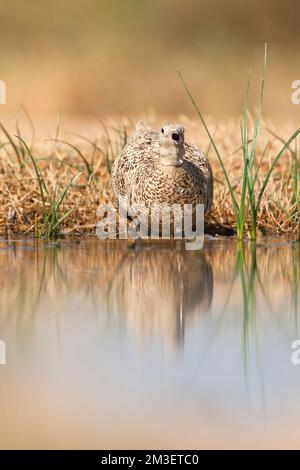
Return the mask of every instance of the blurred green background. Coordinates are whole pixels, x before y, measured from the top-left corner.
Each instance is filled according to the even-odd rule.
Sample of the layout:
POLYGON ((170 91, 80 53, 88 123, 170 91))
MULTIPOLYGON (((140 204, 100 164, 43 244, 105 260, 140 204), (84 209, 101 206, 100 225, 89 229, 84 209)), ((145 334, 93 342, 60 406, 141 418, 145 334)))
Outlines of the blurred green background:
POLYGON ((5 81, 7 86, 7 106, 1 107, 0 112, 14 111, 23 99, 29 111, 46 115, 57 112, 61 105, 66 114, 79 115, 94 113, 113 116, 126 115, 134 117, 153 109, 158 114, 169 115, 193 112, 176 72, 181 70, 205 113, 221 116, 235 115, 240 112, 249 69, 254 71, 254 92, 260 75, 265 41, 269 46, 268 75, 265 110, 275 116, 300 115, 299 108, 291 103, 291 82, 300 78, 300 37, 299 30, 300 0, 254 0, 247 2, 236 0, 72 0, 39 1, 35 0, 0 0, 0 79, 5 81))

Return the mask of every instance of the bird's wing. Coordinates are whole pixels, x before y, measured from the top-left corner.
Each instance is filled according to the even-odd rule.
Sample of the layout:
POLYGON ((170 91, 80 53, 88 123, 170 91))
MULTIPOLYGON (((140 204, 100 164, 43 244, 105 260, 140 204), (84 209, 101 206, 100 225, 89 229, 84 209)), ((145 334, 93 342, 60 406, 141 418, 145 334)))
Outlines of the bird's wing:
POLYGON ((207 157, 203 151, 194 146, 189 144, 185 144, 185 159, 190 162, 198 168, 205 174, 207 174, 210 170, 210 166, 207 157))
POLYGON ((199 149, 193 145, 185 144, 185 159, 191 163, 199 169, 202 173, 204 175, 207 187, 207 202, 206 211, 210 208, 212 202, 213 196, 213 177, 211 167, 209 163, 208 159, 204 152, 199 149))

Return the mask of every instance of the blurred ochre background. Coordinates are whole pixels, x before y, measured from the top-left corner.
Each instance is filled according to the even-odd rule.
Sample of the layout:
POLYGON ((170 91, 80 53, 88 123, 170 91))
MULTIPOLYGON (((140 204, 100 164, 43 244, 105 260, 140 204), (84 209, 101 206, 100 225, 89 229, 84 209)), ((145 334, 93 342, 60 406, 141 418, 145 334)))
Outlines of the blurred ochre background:
POLYGON ((81 117, 95 113, 104 116, 137 116, 153 110, 158 114, 173 115, 184 113, 192 115, 193 111, 176 73, 178 68, 182 71, 203 111, 217 117, 236 115, 240 113, 249 69, 253 69, 253 92, 250 98, 255 99, 263 58, 264 43, 268 42, 269 54, 265 107, 265 114, 281 117, 293 116, 297 119, 300 115, 300 107, 291 103, 291 82, 300 78, 300 41, 299 28, 300 0, 254 0, 247 2, 236 0, 55 0, 40 1, 35 0, 0 0, 0 79, 5 81, 7 86, 7 105, 0 107, 1 116, 16 111, 21 101, 36 116, 55 116, 61 105, 65 114, 81 117))

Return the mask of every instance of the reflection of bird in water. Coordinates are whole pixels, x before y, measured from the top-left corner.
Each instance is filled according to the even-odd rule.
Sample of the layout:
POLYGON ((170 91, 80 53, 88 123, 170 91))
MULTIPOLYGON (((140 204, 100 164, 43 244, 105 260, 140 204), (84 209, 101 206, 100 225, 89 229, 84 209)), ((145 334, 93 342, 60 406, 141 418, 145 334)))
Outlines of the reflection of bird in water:
POLYGON ((127 324, 141 336, 161 336, 166 343, 182 343, 185 330, 194 320, 198 319, 210 309, 213 293, 213 274, 210 264, 206 261, 204 253, 193 253, 183 250, 169 250, 159 249, 153 250, 142 249, 142 250, 128 253, 121 262, 113 277, 109 295, 110 311, 124 317, 127 324))

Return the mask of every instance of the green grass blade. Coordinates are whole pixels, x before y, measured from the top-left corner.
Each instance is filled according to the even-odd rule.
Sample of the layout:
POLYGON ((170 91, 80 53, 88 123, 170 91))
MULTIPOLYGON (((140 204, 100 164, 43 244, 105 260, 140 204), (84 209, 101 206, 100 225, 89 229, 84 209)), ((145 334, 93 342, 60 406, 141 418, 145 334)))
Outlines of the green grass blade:
POLYGON ((285 151, 298 135, 300 132, 300 127, 290 138, 284 145, 274 160, 265 178, 261 188, 257 199, 256 208, 256 213, 259 210, 262 197, 267 186, 270 178, 277 163, 279 159, 285 151))
POLYGON ((35 160, 29 148, 26 143, 21 137, 17 136, 16 136, 22 143, 24 146, 29 156, 34 168, 37 178, 39 186, 41 199, 42 199, 43 210, 44 220, 47 218, 46 201, 44 190, 46 187, 45 181, 38 168, 35 160))
POLYGON ((223 161, 212 136, 200 111, 200 110, 191 93, 180 71, 178 71, 178 74, 182 83, 201 121, 209 138, 212 145, 214 149, 220 164, 225 177, 229 192, 232 200, 233 206, 234 211, 236 216, 238 216, 239 206, 236 199, 234 195, 233 189, 227 172, 224 165, 223 161))
POLYGON ((66 218, 70 215, 77 209, 74 208, 72 208, 69 210, 62 216, 61 217, 56 223, 53 227, 52 230, 55 232, 66 218))
POLYGON ((293 193, 292 198, 292 204, 296 204, 298 200, 298 177, 299 167, 297 155, 297 137, 295 140, 295 151, 293 155, 292 174, 292 189, 293 193))
POLYGON ((2 123, 0 123, 0 127, 7 138, 13 149, 17 157, 20 167, 21 168, 23 168, 24 164, 22 160, 22 156, 20 154, 19 150, 13 140, 9 133, 5 128, 2 123))
POLYGON ((93 172, 93 171, 89 163, 81 151, 74 145, 66 141, 58 139, 48 139, 48 141, 54 141, 54 142, 63 144, 68 146, 77 152, 78 155, 80 156, 86 167, 89 179, 93 172))
POLYGON ((60 194, 55 200, 52 206, 49 214, 49 218, 52 218, 53 216, 57 217, 57 213, 62 203, 66 196, 69 189, 74 182, 80 177, 82 173, 79 173, 73 177, 69 182, 64 189, 60 194))

